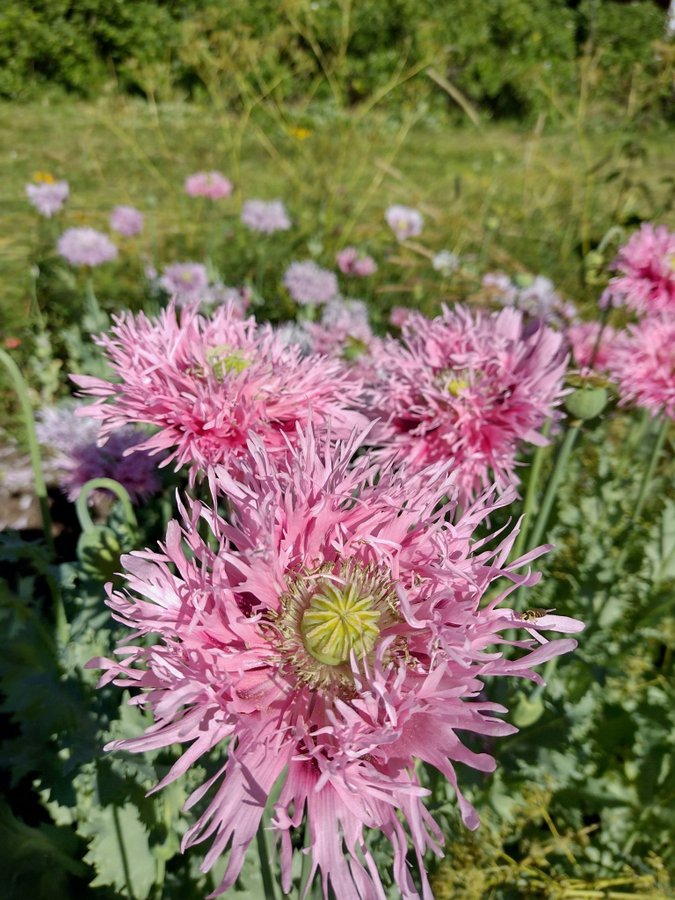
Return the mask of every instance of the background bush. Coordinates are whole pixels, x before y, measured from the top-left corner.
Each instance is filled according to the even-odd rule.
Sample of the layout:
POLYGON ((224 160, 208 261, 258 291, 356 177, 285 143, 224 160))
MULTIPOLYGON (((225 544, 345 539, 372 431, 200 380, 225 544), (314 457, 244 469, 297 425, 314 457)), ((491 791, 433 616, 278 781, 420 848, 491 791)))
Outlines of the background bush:
POLYGON ((221 101, 236 107, 244 92, 275 93, 286 102, 331 95, 342 104, 352 104, 398 87, 417 101, 429 97, 439 106, 449 99, 430 79, 408 77, 430 65, 484 111, 496 116, 527 116, 555 106, 577 93, 580 80, 596 97, 620 104, 634 102, 637 94, 660 106, 672 100, 672 45, 665 41, 665 11, 653 0, 625 3, 608 0, 503 0, 475 4, 474 0, 390 0, 366 0, 349 6, 339 0, 290 0, 282 6, 270 0, 212 0, 208 2, 165 0, 10 0, 0 11, 0 97, 25 100, 41 94, 48 87, 90 98, 110 85, 157 99, 219 94, 221 101))

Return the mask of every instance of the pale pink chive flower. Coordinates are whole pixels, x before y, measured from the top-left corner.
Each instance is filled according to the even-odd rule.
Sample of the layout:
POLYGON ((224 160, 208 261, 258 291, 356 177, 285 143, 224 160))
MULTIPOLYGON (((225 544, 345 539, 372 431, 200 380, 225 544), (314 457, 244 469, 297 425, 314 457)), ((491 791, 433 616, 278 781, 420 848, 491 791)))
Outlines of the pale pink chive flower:
POLYGON ((396 236, 397 240, 403 241, 409 238, 419 236, 423 229, 424 220, 421 214, 418 210, 402 205, 390 205, 385 212, 385 220, 396 236))
POLYGON ((566 330, 566 336, 572 348, 572 353, 574 361, 578 367, 584 369, 591 368, 597 371, 606 371, 610 360, 617 334, 614 328, 608 325, 603 328, 600 336, 601 323, 593 321, 594 322, 582 322, 568 326, 566 330), (598 335, 601 339, 598 345, 598 335))
POLYGON ((575 639, 548 640, 541 632, 579 633, 581 621, 552 613, 531 621, 509 608, 508 598, 516 588, 538 582, 528 566, 545 548, 508 563, 515 534, 478 540, 475 533, 494 509, 514 500, 512 491, 496 502, 492 491, 459 515, 449 468, 439 464, 419 473, 379 471, 367 456, 354 459, 362 438, 329 449, 309 432, 300 433, 288 457, 272 457, 260 441, 252 441, 248 466, 237 481, 222 473, 216 483, 231 508, 227 521, 195 500, 170 524, 160 552, 139 550, 122 558, 128 589, 108 589, 108 603, 116 620, 131 630, 115 659, 94 659, 87 665, 105 670, 99 683, 134 690, 133 701, 153 715, 146 733, 108 743, 106 750, 144 752, 183 743, 190 746, 159 783, 161 789, 182 776, 204 756, 220 752, 222 763, 216 775, 187 798, 186 809, 207 797, 206 807, 183 837, 182 849, 211 838, 201 869, 206 871, 228 853, 223 879, 212 896, 228 891, 236 881, 275 782, 284 775, 269 829, 279 845, 283 891, 292 890, 292 832, 303 824, 309 831, 310 879, 319 871, 324 895, 347 900, 385 900, 385 890, 366 838, 370 828, 381 832, 393 847, 393 874, 403 900, 432 897, 422 858, 428 850, 440 857, 443 834, 424 804, 427 793, 416 774, 423 761, 450 782, 463 823, 472 830, 479 826, 478 815, 459 788, 457 762, 488 774, 497 766, 490 753, 471 750, 462 741, 466 733, 492 740, 518 731, 500 716, 509 710, 486 697, 486 678, 512 675, 542 684, 534 667, 576 648, 575 639), (421 893, 412 878, 407 857, 410 844, 416 856, 421 893), (200 519, 214 531, 208 541, 201 536, 200 519), (516 628, 521 636, 513 642, 503 633, 516 628), (492 588, 503 577, 501 593, 492 588))
POLYGON ((269 234, 290 229, 292 224, 282 200, 276 200, 267 202, 262 200, 254 199, 245 202, 242 209, 241 216, 242 223, 252 231, 269 234))
POLYGON ((300 305, 319 305, 327 303, 338 295, 338 284, 336 275, 332 272, 321 267, 311 260, 299 262, 292 262, 284 274, 283 283, 293 300, 300 305))
POLYGON ((81 412, 101 421, 103 436, 128 423, 149 424, 157 430, 140 446, 152 452, 171 451, 166 461, 189 467, 191 478, 218 465, 237 465, 248 456, 247 438, 256 434, 270 450, 284 454, 287 444, 285 435, 294 435, 296 426, 312 420, 318 428, 329 421, 334 439, 348 434, 366 421, 355 409, 360 397, 360 385, 339 361, 315 357, 303 358, 299 347, 285 346, 270 326, 258 327, 253 318, 242 321, 229 305, 218 307, 210 318, 199 315, 194 307, 184 307, 179 318, 173 304, 155 319, 127 313, 115 318, 111 333, 98 339, 118 382, 80 375, 71 377, 87 396, 98 398, 81 412))
POLYGON ((343 274, 352 275, 359 277, 366 277, 374 274, 377 270, 377 264, 371 256, 362 253, 355 247, 347 247, 338 253, 336 257, 336 263, 339 269, 343 274))
POLYGON ((69 184, 65 181, 26 184, 25 190, 29 201, 40 214, 46 218, 50 218, 61 210, 69 195, 69 184))
POLYGON ((111 213, 109 222, 112 230, 129 237, 138 235, 142 231, 144 224, 144 215, 137 209, 131 206, 117 205, 111 213))
POLYGON ((196 302, 204 299, 209 287, 208 273, 204 265, 192 262, 174 263, 165 267, 159 280, 159 285, 170 297, 175 299, 178 306, 196 302))
POLYGON ((105 234, 92 228, 85 227, 67 229, 59 238, 57 244, 57 252, 72 265, 93 267, 116 259, 118 254, 117 248, 105 234))
POLYGON ((389 338, 379 352, 375 367, 380 377, 371 386, 369 416, 380 421, 373 431, 373 438, 382 442, 377 457, 384 460, 397 459, 419 468, 438 461, 452 460, 463 503, 469 500, 494 481, 502 488, 516 483, 516 454, 522 444, 540 445, 547 442, 539 430, 562 398, 566 362, 563 336, 542 324, 526 325, 522 313, 512 308, 489 314, 457 307, 430 321, 417 312, 410 315, 404 323, 401 342, 389 338))
POLYGON ((675 233, 669 231, 666 226, 654 226, 644 222, 639 231, 633 234, 625 246, 620 249, 612 267, 620 273, 611 279, 601 298, 600 305, 605 308, 609 305, 626 307, 639 315, 650 315, 667 313, 671 315, 675 314, 675 233))
POLYGON ((145 498, 158 491, 161 485, 157 470, 157 459, 152 457, 145 451, 137 449, 147 435, 132 426, 126 426, 113 432, 104 443, 100 443, 99 423, 78 417, 76 411, 82 405, 65 404, 55 407, 46 407, 38 413, 36 425, 38 440, 48 452, 48 470, 61 489, 71 501, 75 501, 83 485, 92 478, 107 477, 116 480, 125 488, 134 502, 145 498))
POLYGON ((231 182, 221 173, 217 171, 211 171, 209 172, 199 172, 187 177, 185 183, 185 190, 188 195, 193 197, 200 196, 206 197, 212 200, 216 200, 228 198, 232 194, 233 186, 231 182))
POLYGON ((634 404, 648 410, 655 416, 663 412, 670 419, 675 418, 675 317, 650 317, 629 328, 615 339, 608 366, 610 375, 618 384, 622 405, 634 404))

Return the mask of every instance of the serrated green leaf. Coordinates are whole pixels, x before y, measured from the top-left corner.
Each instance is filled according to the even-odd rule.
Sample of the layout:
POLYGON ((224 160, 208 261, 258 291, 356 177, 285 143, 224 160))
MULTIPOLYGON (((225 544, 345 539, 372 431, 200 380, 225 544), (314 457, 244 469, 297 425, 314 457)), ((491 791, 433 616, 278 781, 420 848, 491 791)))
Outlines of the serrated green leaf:
POLYGON ((97 809, 79 833, 89 838, 88 851, 84 860, 95 868, 97 874, 91 887, 111 886, 124 895, 130 894, 137 900, 146 900, 155 881, 156 863, 149 846, 147 831, 141 822, 138 811, 132 804, 128 803, 121 807, 111 806, 97 809))

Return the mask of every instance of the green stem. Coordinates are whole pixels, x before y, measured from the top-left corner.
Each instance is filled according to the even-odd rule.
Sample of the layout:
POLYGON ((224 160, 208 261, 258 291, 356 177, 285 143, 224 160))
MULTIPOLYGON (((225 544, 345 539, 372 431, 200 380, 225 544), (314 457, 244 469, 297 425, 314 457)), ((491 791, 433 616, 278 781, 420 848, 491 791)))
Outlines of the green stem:
POLYGON ((55 549, 53 540, 51 514, 49 508, 47 490, 44 478, 40 452, 35 427, 32 405, 29 397, 26 383, 18 367, 10 355, 0 348, 0 359, 7 370, 13 383, 20 405, 26 433, 35 486, 35 491, 38 498, 42 520, 45 540, 51 556, 55 556, 55 549))
POLYGON ((644 473, 634 511, 632 515, 632 521, 636 521, 639 517, 643 509, 660 455, 664 445, 669 424, 669 420, 667 416, 663 415, 659 430, 653 445, 647 468, 644 473))
POLYGON ((534 548, 538 546, 546 529, 556 494, 563 477, 570 456, 580 432, 581 422, 574 422, 569 426, 557 456, 554 468, 548 483, 537 518, 531 538, 528 542, 529 548, 534 548))
MULTIPOLYGON (((513 559, 517 559, 525 549, 527 535, 531 518, 536 505, 537 489, 545 456, 549 446, 548 443, 537 447, 532 463, 523 506, 523 520, 512 551, 513 559)), ((550 418, 545 424, 542 433, 546 438, 549 434, 551 423, 550 418)))
POLYGON ((272 873, 267 842, 267 837, 264 828, 265 819, 263 815, 256 834, 256 840, 259 857, 264 893, 266 900, 276 900, 276 891, 272 873))
POLYGON ((134 900, 134 895, 132 891, 129 867, 127 855, 120 824, 118 808, 113 805, 112 810, 115 832, 120 852, 125 882, 126 889, 129 900, 134 900))
POLYGON ((137 522, 129 494, 121 484, 113 479, 104 477, 90 479, 82 487, 75 502, 76 513, 83 531, 90 531, 96 527, 91 517, 87 504, 87 500, 92 491, 99 489, 104 489, 114 493, 121 503, 127 522, 131 527, 136 527, 137 522))

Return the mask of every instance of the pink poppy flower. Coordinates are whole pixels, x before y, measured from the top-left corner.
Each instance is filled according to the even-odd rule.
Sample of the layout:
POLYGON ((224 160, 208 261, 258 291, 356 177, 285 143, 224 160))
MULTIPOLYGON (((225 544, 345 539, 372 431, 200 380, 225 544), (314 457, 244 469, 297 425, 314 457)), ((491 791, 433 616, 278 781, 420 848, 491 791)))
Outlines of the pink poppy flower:
POLYGON ((181 521, 171 521, 161 552, 135 552, 123 558, 129 590, 107 590, 115 619, 132 630, 115 659, 93 659, 89 665, 105 669, 101 682, 139 691, 132 701, 153 712, 146 733, 110 743, 106 749, 142 752, 181 743, 190 745, 157 787, 166 786, 220 747, 223 763, 215 775, 187 799, 187 809, 208 796, 206 807, 183 837, 183 848, 212 839, 201 868, 208 871, 223 853, 229 854, 217 895, 233 887, 275 781, 285 774, 270 827, 280 843, 282 887, 288 893, 292 882, 292 831, 304 822, 309 834, 310 877, 319 871, 324 895, 347 900, 385 900, 384 886, 365 837, 368 829, 378 829, 392 845, 395 878, 403 900, 419 900, 407 858, 410 843, 416 856, 423 898, 432 897, 422 861, 426 850, 441 855, 442 832, 424 804, 426 792, 416 774, 420 761, 436 768, 452 785, 462 820, 470 830, 479 827, 478 815, 459 789, 456 762, 490 774, 497 764, 489 753, 470 750, 459 736, 466 733, 496 738, 518 730, 498 716, 508 710, 485 697, 485 677, 515 675, 541 684, 534 667, 577 646, 572 638, 549 641, 541 631, 578 632, 581 621, 548 613, 535 620, 515 614, 506 601, 513 589, 538 581, 526 566, 545 549, 508 564, 514 533, 490 547, 473 533, 496 506, 487 495, 459 516, 447 467, 439 464, 419 473, 377 471, 368 457, 354 458, 362 439, 329 449, 309 431, 285 457, 273 457, 259 440, 252 441, 250 463, 237 482, 222 472, 216 484, 231 503, 229 523, 198 502, 181 510, 181 521), (515 627, 526 631, 512 644, 501 633, 515 627), (214 531, 209 542, 200 537, 200 516, 214 531), (504 658, 503 644, 519 651, 518 657, 504 658), (498 578, 506 579, 501 594, 491 591, 498 578))
POLYGON ((293 438, 296 426, 312 420, 318 425, 330 421, 333 437, 346 436, 366 421, 354 408, 360 398, 360 386, 338 361, 317 357, 302 358, 299 347, 285 345, 269 326, 259 328, 253 318, 242 320, 238 309, 225 305, 218 307, 211 318, 199 315, 193 307, 185 307, 178 318, 173 304, 155 319, 127 313, 115 318, 111 333, 97 339, 119 381, 114 382, 83 375, 71 376, 87 395, 98 399, 80 412, 101 420, 103 436, 129 422, 152 425, 158 430, 140 446, 152 452, 171 451, 164 463, 175 460, 177 465, 190 467, 191 476, 219 465, 235 464, 248 454, 247 439, 255 433, 272 451, 286 452, 286 434, 293 438))
POLYGON ((620 273, 611 280, 601 299, 601 306, 614 305, 623 305, 640 315, 675 313, 675 234, 663 226, 656 227, 644 222, 639 231, 633 234, 625 246, 620 249, 612 267, 620 273))
POLYGON ((397 458, 418 467, 440 460, 453 460, 464 503, 494 480, 501 487, 517 482, 515 471, 517 450, 522 443, 539 444, 546 442, 539 430, 562 397, 566 362, 562 336, 544 325, 525 327, 522 312, 508 308, 494 314, 474 313, 459 306, 430 321, 418 313, 411 314, 403 324, 402 342, 388 339, 379 352, 375 368, 380 377, 370 387, 373 396, 369 414, 383 423, 375 427, 372 435, 383 444, 377 455, 383 459, 397 458))
POLYGON ((670 419, 675 418, 675 318, 647 318, 637 325, 631 326, 616 339, 608 366, 611 377, 618 383, 622 406, 633 403, 648 410, 655 416, 663 412, 670 419))
POLYGON ((608 366, 617 335, 615 329, 607 325, 603 328, 599 344, 596 351, 596 346, 601 326, 600 322, 582 322, 568 326, 566 330, 566 336, 571 345, 574 362, 581 369, 591 368, 591 361, 594 357, 592 368, 598 371, 605 371, 608 366))

